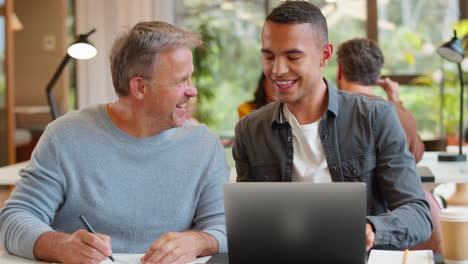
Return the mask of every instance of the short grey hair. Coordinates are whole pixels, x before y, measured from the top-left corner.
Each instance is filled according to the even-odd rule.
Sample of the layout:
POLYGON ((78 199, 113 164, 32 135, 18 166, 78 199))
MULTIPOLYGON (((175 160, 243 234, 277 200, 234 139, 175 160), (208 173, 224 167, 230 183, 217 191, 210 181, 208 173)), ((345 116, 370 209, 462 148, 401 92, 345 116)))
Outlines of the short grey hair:
POLYGON ((112 77, 114 88, 118 96, 127 96, 129 92, 128 85, 129 81, 132 77, 139 76, 152 82, 151 77, 158 58, 158 54, 163 50, 178 47, 185 47, 192 49, 202 46, 203 42, 200 34, 192 32, 185 31, 165 22, 154 21, 148 22, 141 22, 137 24, 130 30, 124 33, 117 38, 114 43, 110 53, 110 64, 112 77))

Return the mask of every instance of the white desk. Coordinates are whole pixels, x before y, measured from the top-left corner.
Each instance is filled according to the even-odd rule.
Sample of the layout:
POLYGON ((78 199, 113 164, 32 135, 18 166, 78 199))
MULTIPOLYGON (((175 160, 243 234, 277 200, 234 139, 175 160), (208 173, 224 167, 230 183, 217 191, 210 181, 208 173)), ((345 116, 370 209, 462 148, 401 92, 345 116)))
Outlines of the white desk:
POLYGON ((1 167, 0 168, 0 185, 13 185, 17 182, 16 181, 20 179, 19 172, 22 168, 25 168, 28 162, 29 161, 24 161, 26 162, 23 162, 12 165, 1 167))
MULTIPOLYGON (((0 252, 0 263, 3 264, 46 264, 50 262, 46 262, 31 260, 15 256, 7 254, 6 252, 0 252)), ((141 254, 112 254, 116 261, 116 264, 135 264, 139 263, 139 259, 144 255, 141 254)), ((198 259, 186 264, 200 264, 205 263, 210 259, 209 255, 208 257, 196 258, 198 259)), ((114 263, 109 260, 105 260, 100 264, 114 264, 114 263)))
MULTIPOLYGON (((454 194, 447 199, 448 205, 453 206, 468 206, 468 161, 460 162, 446 162, 438 161, 437 157, 439 152, 425 152, 421 161, 416 165, 421 166, 425 166, 429 168, 434 176, 434 184, 447 183, 456 183, 456 190, 454 194)), ((452 146, 448 146, 448 151, 451 153, 456 153, 458 149, 456 149, 452 146)), ((463 151, 466 155, 467 150, 464 146, 463 151)), ((435 187, 432 185, 431 189, 435 187)))
POLYGON ((26 167, 28 161, 24 161, 26 162, 22 162, 12 165, 8 166, 0 167, 0 186, 8 186, 8 192, 6 197, 9 197, 15 187, 15 183, 20 179, 19 172, 22 168, 26 167))
POLYGON ((435 177, 435 183, 468 183, 468 161, 462 162, 442 162, 437 160, 438 152, 424 152, 423 158, 416 166, 424 166, 429 168, 435 177))

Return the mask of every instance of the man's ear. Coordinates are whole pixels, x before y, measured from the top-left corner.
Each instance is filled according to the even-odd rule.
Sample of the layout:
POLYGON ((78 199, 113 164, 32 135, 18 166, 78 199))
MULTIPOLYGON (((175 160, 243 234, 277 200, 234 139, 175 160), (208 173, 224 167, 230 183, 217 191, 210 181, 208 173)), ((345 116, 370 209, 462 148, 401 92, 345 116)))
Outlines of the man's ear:
POLYGON ((333 45, 330 43, 328 43, 323 47, 322 54, 320 62, 320 66, 322 67, 325 67, 332 56, 333 52, 333 45))
POLYGON ((130 94, 135 98, 138 100, 142 100, 144 96, 145 92, 145 83, 143 79, 143 78, 137 76, 130 78, 129 82, 128 87, 129 85, 129 94, 130 94))

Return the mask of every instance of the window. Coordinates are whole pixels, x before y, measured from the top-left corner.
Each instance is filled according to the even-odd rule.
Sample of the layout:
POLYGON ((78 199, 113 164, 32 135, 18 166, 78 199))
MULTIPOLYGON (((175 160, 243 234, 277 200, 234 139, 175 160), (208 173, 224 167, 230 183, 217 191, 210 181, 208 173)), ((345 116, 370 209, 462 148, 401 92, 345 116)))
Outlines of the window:
MULTIPOLYGON (((457 114, 449 109, 452 103, 448 103, 457 91, 448 84, 445 88, 443 116, 439 98, 441 93, 440 84, 442 73, 450 80, 451 72, 449 63, 444 63, 435 51, 439 44, 450 39, 452 33, 451 28, 458 18, 460 0, 440 0, 436 1, 416 0, 316 0, 311 1, 320 8, 327 19, 329 30, 329 40, 336 48, 343 42, 356 37, 367 37, 377 40, 384 53, 386 62, 382 74, 387 75, 401 84, 400 94, 405 106, 413 113, 418 121, 423 137, 429 138, 440 134, 442 122, 448 123, 457 114)), ((200 65, 195 65, 195 71, 199 71, 197 83, 201 96, 199 107, 199 118, 220 134, 233 134, 233 129, 238 118, 236 109, 241 103, 252 100, 258 79, 262 69, 260 49, 261 45, 261 31, 266 13, 282 1, 276 0, 178 0, 183 2, 184 9, 178 11, 178 23, 185 28, 202 33, 209 49, 199 61, 200 65)), ((333 56, 323 75, 335 83, 336 73, 336 56, 333 56)), ((459 105, 454 100, 453 105, 459 105)))
POLYGON ((228 1, 184 0, 184 9, 178 11, 177 18, 179 25, 189 30, 201 33, 207 48, 195 51, 194 56, 195 71, 194 80, 199 92, 198 99, 199 103, 196 118, 210 126, 214 130, 222 135, 232 136, 234 126, 238 119, 237 108, 242 103, 253 99, 253 92, 256 88, 256 83, 262 71, 262 66, 260 50, 261 46, 261 30, 265 17, 264 3, 260 1, 228 1))
POLYGON ((426 1, 422 0, 377 0, 376 4, 377 8, 377 18, 370 22, 378 29, 373 39, 377 39, 385 57, 385 63, 382 73, 403 84, 400 90, 401 98, 405 105, 415 116, 418 121, 419 130, 422 138, 433 138, 445 133, 453 134, 456 129, 456 120, 458 120, 458 112, 454 109, 459 106, 455 96, 458 92, 459 87, 454 87, 454 82, 443 82, 451 79, 450 77, 444 79, 443 75, 452 75, 447 70, 454 65, 449 65, 445 68, 446 63, 437 55, 436 50, 440 44, 447 41, 451 38, 453 25, 457 22, 459 15, 459 0, 426 1), (445 85, 445 91, 441 88, 445 85))
POLYGON ((408 75, 425 74, 430 73, 440 68, 440 57, 435 54, 436 48, 443 42, 449 40, 452 34, 451 28, 458 18, 458 6, 456 1, 450 0, 435 1, 419 0, 407 1, 409 0, 386 0, 384 1, 378 1, 378 38, 379 44, 383 51, 386 59, 385 64, 384 74, 408 75))

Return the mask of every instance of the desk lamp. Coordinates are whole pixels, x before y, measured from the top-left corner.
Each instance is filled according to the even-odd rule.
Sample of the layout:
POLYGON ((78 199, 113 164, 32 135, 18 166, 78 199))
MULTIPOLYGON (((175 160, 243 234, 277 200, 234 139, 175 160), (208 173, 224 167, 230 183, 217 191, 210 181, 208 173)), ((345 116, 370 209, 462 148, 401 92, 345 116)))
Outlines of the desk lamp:
POLYGON ((459 154, 451 154, 445 153, 439 154, 438 159, 440 161, 466 161, 466 155, 462 153, 463 135, 463 104, 464 84, 463 75, 462 71, 461 64, 464 58, 464 51, 461 39, 457 38, 456 30, 454 30, 454 37, 450 41, 443 44, 437 49, 437 53, 443 58, 451 62, 457 63, 458 68, 458 72, 460 84, 460 107, 459 130, 459 154))
POLYGON ((53 96, 51 92, 53 87, 54 86, 63 70, 71 58, 80 59, 89 59, 93 57, 97 54, 96 48, 90 44, 87 37, 97 30, 93 29, 85 34, 80 34, 74 43, 70 45, 65 56, 58 67, 54 74, 52 78, 47 85, 46 92, 52 116, 54 121, 58 116, 57 110, 53 96))

